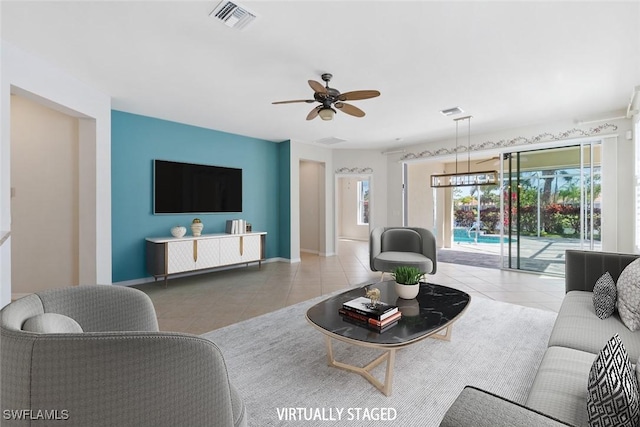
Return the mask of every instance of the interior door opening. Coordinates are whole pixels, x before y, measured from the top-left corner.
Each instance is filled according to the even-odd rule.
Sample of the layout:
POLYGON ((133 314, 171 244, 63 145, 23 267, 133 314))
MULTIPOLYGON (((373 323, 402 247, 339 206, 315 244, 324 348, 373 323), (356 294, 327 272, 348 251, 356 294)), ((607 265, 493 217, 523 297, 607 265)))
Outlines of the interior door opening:
POLYGON ((336 176, 336 234, 338 239, 368 241, 370 232, 371 214, 371 178, 367 175, 352 175, 348 176, 336 176))

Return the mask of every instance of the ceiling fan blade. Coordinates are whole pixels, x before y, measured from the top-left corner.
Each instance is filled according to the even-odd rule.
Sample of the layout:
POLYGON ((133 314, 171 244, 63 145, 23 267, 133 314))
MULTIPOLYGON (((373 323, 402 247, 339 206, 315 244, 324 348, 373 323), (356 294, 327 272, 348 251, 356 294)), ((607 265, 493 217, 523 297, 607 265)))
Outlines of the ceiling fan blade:
POLYGON ((341 102, 336 102, 334 105, 337 109, 347 114, 358 117, 362 117, 365 116, 365 112, 358 108, 350 104, 345 103, 341 102))
POLYGON ((318 113, 322 107, 323 106, 319 106, 310 111, 310 112, 306 118, 306 120, 311 120, 318 116, 318 113))
POLYGON ((320 83, 316 81, 312 80, 308 80, 308 85, 309 83, 310 87, 315 91, 313 92, 325 94, 327 93, 327 89, 320 83))
POLYGON ((304 102, 307 103, 312 103, 316 101, 314 100, 287 100, 289 101, 284 101, 272 102, 272 104, 279 104, 296 103, 304 102))
POLYGON ((338 99, 342 101, 349 100, 357 100, 373 98, 379 96, 380 92, 376 90, 361 90, 348 92, 343 93, 338 96, 338 99))

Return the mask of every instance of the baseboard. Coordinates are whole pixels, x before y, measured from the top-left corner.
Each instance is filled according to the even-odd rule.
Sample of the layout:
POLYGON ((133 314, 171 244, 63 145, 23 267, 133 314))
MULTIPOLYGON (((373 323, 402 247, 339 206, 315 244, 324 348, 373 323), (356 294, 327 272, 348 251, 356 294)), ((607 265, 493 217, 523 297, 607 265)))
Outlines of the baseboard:
MULTIPOLYGON (((289 258, 275 257, 277 258, 273 258, 263 261, 263 263, 281 262, 288 263, 292 263, 292 260, 288 259, 289 258)), ((299 260, 298 261, 299 263, 299 260)))
POLYGON ((355 237, 341 236, 340 236, 339 235, 338 240, 357 241, 362 242, 366 242, 370 239, 367 238, 355 237))
MULTIPOLYGON (((146 278, 135 279, 126 281, 116 282, 112 283, 112 285, 117 286, 122 286, 126 287, 138 285, 148 283, 159 281, 163 280, 162 279, 156 280, 152 277, 144 277, 146 278)), ((178 275, 175 276, 178 277, 178 275)))
POLYGON ((300 252, 303 253, 307 253, 324 257, 333 256, 335 255, 335 252, 321 252, 316 250, 300 249, 300 252))
POLYGON ((327 257, 331 256, 335 256, 336 255, 335 252, 329 252, 325 253, 319 253, 319 256, 327 257))

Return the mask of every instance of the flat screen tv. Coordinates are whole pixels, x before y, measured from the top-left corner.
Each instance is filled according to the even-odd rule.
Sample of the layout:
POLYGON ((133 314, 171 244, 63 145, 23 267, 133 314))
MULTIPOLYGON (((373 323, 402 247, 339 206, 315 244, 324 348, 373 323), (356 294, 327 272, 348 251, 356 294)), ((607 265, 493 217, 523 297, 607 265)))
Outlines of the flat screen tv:
POLYGON ((160 160, 154 160, 154 214, 236 212, 242 212, 242 169, 208 165, 184 163, 160 160))

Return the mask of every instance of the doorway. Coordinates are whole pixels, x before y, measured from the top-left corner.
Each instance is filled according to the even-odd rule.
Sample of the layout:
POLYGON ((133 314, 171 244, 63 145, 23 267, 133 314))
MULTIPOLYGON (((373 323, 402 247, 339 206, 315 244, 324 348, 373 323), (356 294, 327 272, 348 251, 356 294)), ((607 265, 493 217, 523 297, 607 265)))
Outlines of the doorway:
POLYGON ((340 239, 363 241, 368 241, 370 232, 370 228, 372 209, 371 199, 372 191, 371 175, 336 175, 336 242, 340 239))
POLYGON ((299 191, 300 209, 300 252, 310 253, 323 256, 326 255, 325 222, 326 199, 325 178, 325 164, 318 162, 305 160, 301 160, 299 165, 300 185, 299 191))
POLYGON ((502 165, 503 188, 502 201, 504 242, 502 249, 503 268, 564 275, 564 254, 566 249, 601 250, 601 194, 602 190, 601 167, 601 142, 585 142, 573 146, 504 153, 502 165))
POLYGON ((26 97, 11 94, 11 214, 12 220, 11 273, 12 293, 15 297, 52 288, 80 285, 80 185, 79 181, 80 123, 78 118, 50 108, 26 97), (38 268, 33 267, 36 259, 38 268))

